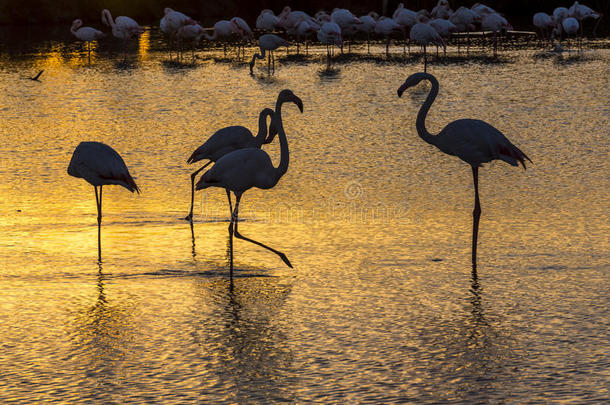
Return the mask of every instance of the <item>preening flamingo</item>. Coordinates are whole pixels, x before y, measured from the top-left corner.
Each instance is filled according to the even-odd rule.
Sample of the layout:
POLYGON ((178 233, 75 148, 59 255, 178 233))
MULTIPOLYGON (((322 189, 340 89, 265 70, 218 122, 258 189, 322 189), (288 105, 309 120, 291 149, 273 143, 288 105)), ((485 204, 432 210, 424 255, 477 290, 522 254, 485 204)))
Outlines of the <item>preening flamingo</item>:
POLYGON ((259 43, 260 53, 254 54, 250 63, 250 74, 253 74, 253 68, 255 63, 255 59, 264 59, 268 51, 268 74, 271 69, 271 65, 273 62, 273 71, 275 66, 273 52, 277 49, 282 46, 288 46, 288 41, 274 34, 263 34, 259 39, 259 43))
MULTIPOLYGON (((268 138, 267 123, 267 118, 273 115, 274 111, 269 108, 265 108, 260 112, 258 126, 258 132, 256 138, 248 128, 241 126, 231 126, 223 128, 217 131, 202 145, 193 152, 186 163, 194 163, 205 159, 210 160, 205 165, 191 174, 191 199, 190 212, 184 219, 192 222, 194 201, 195 181, 196 175, 211 163, 215 162, 223 156, 238 149, 249 148, 260 148, 265 143, 271 143, 276 133, 273 129, 269 131, 268 138)), ((231 202, 230 194, 227 192, 230 208, 231 202)))
POLYGON ((91 27, 82 27, 83 23, 81 19, 75 19, 73 22, 70 30, 73 35, 80 40, 86 42, 87 46, 88 56, 90 62, 90 43, 106 36, 102 31, 97 30, 91 27))
POLYGON ((103 9, 101 15, 102 23, 112 28, 113 36, 123 41, 123 45, 124 59, 126 59, 126 41, 130 39, 139 37, 143 33, 144 29, 138 25, 136 21, 129 17, 124 16, 120 16, 113 20, 111 13, 108 9, 103 9))
POLYGON ((244 192, 253 187, 264 189, 269 189, 275 186, 283 175, 287 172, 289 163, 289 150, 286 136, 283 126, 281 114, 282 104, 289 101, 295 103, 302 113, 303 105, 301 100, 289 90, 282 90, 278 96, 272 121, 278 133, 281 152, 279 167, 274 167, 270 157, 265 151, 257 148, 251 148, 241 149, 225 155, 217 161, 213 167, 204 174, 197 184, 196 189, 204 189, 210 187, 219 187, 235 194, 236 201, 229 227, 231 263, 230 272, 231 278, 233 270, 233 234, 238 238, 248 241, 264 248, 276 254, 290 267, 293 267, 285 254, 262 243, 241 235, 238 230, 238 216, 240 200, 244 192))
POLYGON ((89 183, 94 186, 95 192, 97 209, 98 235, 98 258, 101 262, 101 245, 100 240, 101 236, 102 204, 102 189, 103 185, 119 185, 124 187, 130 191, 140 193, 139 189, 129 172, 129 171, 122 158, 114 149, 107 145, 99 142, 81 142, 74 151, 67 170, 68 174, 75 177, 84 179, 89 183))
POLYGON ((456 156, 472 166, 475 196, 475 204, 473 214, 473 225, 472 258, 473 270, 476 270, 476 254, 478 227, 481 211, 478 189, 478 169, 482 164, 495 160, 502 160, 513 166, 518 166, 519 161, 525 170, 525 159, 532 162, 519 148, 514 145, 497 129, 484 121, 473 119, 462 119, 451 122, 436 135, 429 133, 425 125, 426 116, 439 91, 439 83, 433 75, 426 73, 416 73, 409 76, 397 91, 399 98, 406 89, 414 86, 423 80, 428 80, 432 86, 430 92, 418 113, 416 123, 416 128, 419 136, 426 142, 435 146, 443 152, 449 155, 456 156))

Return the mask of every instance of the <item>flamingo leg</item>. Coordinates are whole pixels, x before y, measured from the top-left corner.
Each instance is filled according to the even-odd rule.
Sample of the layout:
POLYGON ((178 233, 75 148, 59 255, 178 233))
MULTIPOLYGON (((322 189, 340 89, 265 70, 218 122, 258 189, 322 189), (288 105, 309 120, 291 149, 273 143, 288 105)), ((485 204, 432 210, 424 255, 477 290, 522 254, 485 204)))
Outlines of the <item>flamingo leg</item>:
POLYGON ((478 167, 472 166, 473 178, 475 194, 475 203, 473 213, 473 225, 472 248, 472 260, 473 272, 477 273, 476 272, 476 264, 477 244, 479 221, 481 214, 481 209, 479 197, 478 186, 478 167))
POLYGON ((230 215, 232 215, 233 211, 232 203, 231 198, 231 194, 229 190, 227 189, 226 188, 226 192, 230 208, 230 215))
POLYGON ((194 226, 192 222, 190 222, 190 226, 192 243, 192 256, 194 260, 196 256, 195 233, 194 235, 194 226))
POLYGON ((191 200, 190 209, 189 213, 184 219, 192 222, 193 214, 194 199, 195 189, 195 179, 198 173, 202 171, 207 166, 213 162, 211 161, 207 163, 199 169, 195 171, 191 174, 191 200))
POLYGON ((98 216, 97 215, 98 231, 98 260, 100 263, 102 259, 101 256, 101 230, 102 210, 102 186, 100 186, 99 194, 98 198, 98 193, 97 186, 94 186, 98 216))
POLYGON ((424 72, 427 72, 427 58, 426 45, 423 45, 424 55, 424 72))
POLYGON ((232 221, 233 229, 235 237, 252 243, 262 247, 274 253, 280 257, 288 267, 292 268, 293 267, 288 259, 285 254, 266 245, 262 243, 246 237, 240 234, 238 230, 238 212, 241 195, 236 195, 236 200, 235 207, 233 212, 232 221))

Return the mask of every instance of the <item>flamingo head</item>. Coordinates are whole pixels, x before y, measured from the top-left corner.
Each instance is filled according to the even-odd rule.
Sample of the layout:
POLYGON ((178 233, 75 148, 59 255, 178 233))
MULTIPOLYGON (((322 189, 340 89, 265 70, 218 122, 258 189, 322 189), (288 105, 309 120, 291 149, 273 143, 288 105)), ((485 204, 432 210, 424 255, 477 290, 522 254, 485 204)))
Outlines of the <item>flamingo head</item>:
POLYGON ((75 19, 73 22, 71 27, 71 31, 75 31, 80 27, 84 24, 83 23, 81 19, 75 19))
POLYGON ((289 101, 295 103, 301 112, 302 114, 303 110, 303 104, 301 99, 295 95, 292 91, 288 89, 284 89, 279 93, 278 98, 278 102, 281 103, 287 102, 289 101))
POLYGON ((398 97, 401 97, 405 90, 411 87, 416 86, 420 82, 425 79, 428 79, 431 75, 427 73, 426 73, 421 72, 410 75, 403 84, 399 87, 397 91, 398 97))

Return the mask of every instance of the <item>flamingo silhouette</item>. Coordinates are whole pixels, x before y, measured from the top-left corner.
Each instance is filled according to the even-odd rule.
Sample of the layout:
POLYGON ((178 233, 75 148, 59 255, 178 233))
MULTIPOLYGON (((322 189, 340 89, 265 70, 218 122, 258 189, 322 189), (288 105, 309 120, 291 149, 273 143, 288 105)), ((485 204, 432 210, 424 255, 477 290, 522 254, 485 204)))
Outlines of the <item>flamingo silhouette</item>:
POLYGON ((255 59, 264 59, 267 52, 268 52, 268 73, 270 73, 271 67, 272 62, 273 64, 273 71, 275 66, 273 52, 277 49, 282 46, 288 46, 289 42, 282 38, 276 35, 272 34, 263 34, 259 39, 259 43, 260 53, 254 54, 251 60, 250 65, 250 74, 253 74, 253 70, 255 63, 255 59))
POLYGON ((262 247, 276 254, 283 260, 285 264, 292 268, 291 264, 285 254, 262 243, 241 235, 238 230, 238 213, 240 201, 243 193, 253 187, 264 189, 269 189, 275 186, 283 175, 287 172, 289 161, 289 150, 286 135, 284 131, 281 114, 282 104, 289 101, 295 103, 302 113, 303 105, 301 100, 289 90, 282 90, 278 96, 272 120, 272 124, 278 132, 281 152, 279 167, 274 167, 270 157, 265 151, 257 148, 250 148, 240 149, 225 155, 216 162, 214 166, 203 175, 196 185, 197 190, 213 187, 219 187, 235 194, 236 200, 229 227, 230 243, 230 272, 231 278, 233 271, 233 233, 237 238, 245 240, 262 247))
POLYGON ((473 271, 476 271, 476 255, 478 228, 481 211, 478 190, 478 168, 484 163, 499 159, 517 167, 519 161, 525 170, 525 159, 532 162, 519 148, 514 145, 497 129, 484 121, 473 119, 462 119, 451 122, 437 135, 433 135, 426 130, 425 121, 427 114, 439 91, 439 83, 433 75, 421 72, 410 75, 397 91, 399 98, 406 89, 414 86, 423 80, 428 80, 432 86, 430 92, 418 113, 416 123, 416 128, 419 136, 428 143, 435 146, 443 152, 449 155, 456 156, 472 166, 475 195, 475 204, 473 214, 473 225, 472 258, 473 271))
POLYGON ((101 245, 100 241, 101 235, 102 205, 102 189, 103 185, 120 185, 132 192, 140 193, 139 189, 129 172, 128 168, 122 158, 114 149, 107 145, 99 142, 81 142, 74 151, 67 170, 68 174, 75 177, 84 179, 89 183, 94 186, 98 216, 97 215, 98 229, 98 258, 101 262, 101 245), (98 185, 99 187, 99 197, 98 194, 98 185))
MULTIPOLYGON (((248 128, 241 126, 231 126, 223 128, 217 131, 202 145, 194 151, 187 161, 187 163, 194 163, 206 159, 210 160, 205 165, 191 174, 191 199, 190 212, 184 219, 192 222, 194 201, 195 183, 194 181, 197 174, 213 162, 215 162, 223 156, 238 149, 249 148, 261 148, 262 144, 273 142, 276 132, 272 126, 267 137, 267 118, 273 115, 273 110, 267 107, 261 111, 259 117, 258 132, 256 138, 248 128)), ((232 214, 231 196, 227 189, 227 196, 232 214)))

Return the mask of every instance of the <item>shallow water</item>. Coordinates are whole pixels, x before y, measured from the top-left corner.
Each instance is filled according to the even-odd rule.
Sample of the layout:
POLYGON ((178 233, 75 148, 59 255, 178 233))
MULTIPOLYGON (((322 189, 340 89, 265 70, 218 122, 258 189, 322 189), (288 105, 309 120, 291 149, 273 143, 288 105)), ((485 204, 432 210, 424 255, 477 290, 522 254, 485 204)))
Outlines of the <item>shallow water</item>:
MULTIPOLYGON (((422 69, 420 61, 353 60, 337 64, 333 74, 323 72, 322 48, 316 60, 296 63, 279 62, 274 76, 268 77, 263 63, 251 78, 246 64, 221 61, 222 53, 200 52, 193 66, 172 65, 147 33, 123 66, 115 46, 101 45, 90 64, 76 43, 48 42, 0 56, 0 328, 0 402, 238 402, 359 403, 368 402, 598 402, 608 398, 608 267, 608 226, 610 79, 608 47, 587 51, 584 58, 541 56, 534 50, 503 52, 500 62, 431 63, 430 70, 441 82, 440 94, 427 119, 433 133, 455 118, 481 118, 500 129, 535 162, 524 171, 496 161, 480 170, 482 208, 477 281, 471 277, 470 250, 473 192, 470 168, 458 159, 443 154, 417 137, 414 121, 429 87, 421 85, 397 99, 396 90, 409 74, 422 69), (231 290, 228 275, 228 211, 224 191, 212 189, 198 195, 193 230, 184 219, 190 199, 188 155, 218 128, 239 123, 254 129, 260 109, 273 106, 279 90, 290 87, 304 101, 304 114, 288 104, 283 113, 291 154, 290 169, 273 190, 249 190, 242 201, 240 231, 284 251, 296 268, 288 269, 276 256, 242 241, 235 241, 236 276, 231 290), (142 191, 141 197, 117 187, 105 187, 102 232, 103 263, 98 264, 94 192, 87 183, 65 172, 73 149, 82 140, 102 141, 114 147, 123 157, 142 191), (43 68, 41 83, 26 80, 43 68)), ((275 143, 266 148, 277 163, 280 149, 275 143)))

